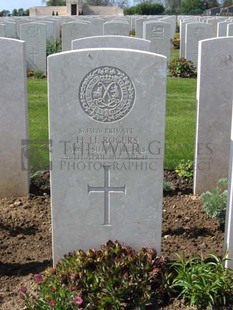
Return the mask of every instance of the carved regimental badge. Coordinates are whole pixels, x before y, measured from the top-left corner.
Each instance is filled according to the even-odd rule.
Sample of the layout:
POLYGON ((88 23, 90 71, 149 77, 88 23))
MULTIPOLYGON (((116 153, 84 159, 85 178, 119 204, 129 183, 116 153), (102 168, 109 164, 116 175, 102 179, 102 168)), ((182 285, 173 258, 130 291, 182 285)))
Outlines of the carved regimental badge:
POLYGON ((40 29, 36 26, 30 26, 27 31, 28 38, 29 37, 33 39, 37 38, 38 37, 40 33, 40 29))
POLYGON ((86 75, 82 81, 79 90, 79 97, 80 103, 84 111, 90 118, 100 122, 112 122, 120 120, 128 114, 132 108, 135 100, 135 89, 133 84, 129 77, 120 69, 108 66, 100 67, 93 70, 86 75))

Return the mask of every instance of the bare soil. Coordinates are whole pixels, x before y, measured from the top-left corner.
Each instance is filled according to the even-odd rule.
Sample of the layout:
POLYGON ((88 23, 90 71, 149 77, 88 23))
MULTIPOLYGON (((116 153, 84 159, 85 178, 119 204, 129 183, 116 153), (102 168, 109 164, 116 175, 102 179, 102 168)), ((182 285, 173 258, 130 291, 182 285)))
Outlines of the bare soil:
MULTIPOLYGON (((33 284, 33 274, 41 272, 52 265, 51 223, 49 173, 45 172, 31 179, 31 194, 27 197, 13 198, 0 200, 0 309, 5 310, 18 310, 24 308, 23 302, 20 298, 18 292, 19 288, 23 285, 28 287, 33 284)), ((162 241, 162 250, 161 254, 172 259, 176 258, 175 253, 184 253, 186 257, 194 256, 198 254, 206 255, 212 253, 219 255, 223 255, 223 246, 224 234, 223 229, 217 220, 208 218, 206 214, 202 211, 202 207, 200 197, 192 195, 192 181, 188 181, 178 177, 174 172, 165 171, 165 178, 173 183, 174 190, 164 194, 162 241)), ((163 309, 169 310, 182 309, 192 309, 179 300, 175 300, 163 309)), ((229 305, 227 309, 233 309, 233 306, 229 305)))

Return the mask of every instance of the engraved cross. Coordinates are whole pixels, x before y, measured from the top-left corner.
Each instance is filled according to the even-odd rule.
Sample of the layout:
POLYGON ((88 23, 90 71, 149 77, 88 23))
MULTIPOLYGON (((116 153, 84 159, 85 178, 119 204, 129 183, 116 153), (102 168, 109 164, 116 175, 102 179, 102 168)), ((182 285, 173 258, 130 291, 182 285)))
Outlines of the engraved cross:
POLYGON ((126 193, 126 186, 116 187, 110 186, 110 165, 103 165, 104 171, 104 186, 102 187, 93 187, 88 185, 88 194, 91 193, 104 193, 104 223, 103 225, 111 226, 110 219, 110 193, 126 193))
POLYGON ((29 52, 29 55, 33 57, 33 61, 35 64, 35 59, 37 55, 38 55, 40 54, 36 53, 36 49, 34 48, 33 47, 31 52, 29 52))

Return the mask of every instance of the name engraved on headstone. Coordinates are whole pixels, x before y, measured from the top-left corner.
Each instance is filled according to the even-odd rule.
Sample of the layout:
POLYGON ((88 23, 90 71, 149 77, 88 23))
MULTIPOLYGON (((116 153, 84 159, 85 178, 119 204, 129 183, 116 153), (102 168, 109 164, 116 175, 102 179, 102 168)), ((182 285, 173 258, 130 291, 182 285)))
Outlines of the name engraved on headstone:
POLYGON ((164 27, 162 26, 153 26, 152 29, 152 35, 150 36, 155 37, 163 38, 164 36, 164 27))
POLYGON ((121 70, 114 67, 107 66, 94 69, 87 74, 82 81, 79 90, 79 99, 83 110, 90 118, 99 122, 109 123, 117 121, 125 117, 131 110, 134 104, 135 98, 135 88, 130 78, 121 70))
POLYGON ((117 128, 106 128, 103 130, 98 130, 95 128, 79 128, 78 133, 75 140, 60 141, 61 148, 63 155, 61 158, 61 167, 63 167, 63 160, 100 160, 98 159, 106 160, 115 160, 119 159, 124 160, 139 160, 137 159, 145 160, 150 158, 154 160, 154 156, 159 156, 159 143, 156 141, 152 141, 147 147, 135 134, 133 128, 121 128, 121 131, 117 128), (120 132, 123 136, 118 136, 120 132))
POLYGON ((88 194, 91 193, 104 193, 104 223, 103 225, 107 226, 111 226, 110 219, 110 194, 113 193, 122 193, 126 194, 126 186, 116 187, 110 185, 110 173, 111 165, 104 164, 103 166, 104 172, 104 186, 102 187, 96 187, 90 186, 88 183, 88 194))

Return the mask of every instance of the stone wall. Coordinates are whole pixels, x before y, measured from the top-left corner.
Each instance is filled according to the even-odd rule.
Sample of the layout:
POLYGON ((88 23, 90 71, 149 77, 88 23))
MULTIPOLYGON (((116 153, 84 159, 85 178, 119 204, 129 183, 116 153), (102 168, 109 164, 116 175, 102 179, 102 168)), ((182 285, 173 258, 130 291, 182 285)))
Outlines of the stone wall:
MULTIPOLYGON (((124 16, 123 11, 122 9, 118 7, 100 6, 93 6, 83 5, 83 15, 107 15, 124 16)), ((29 9, 29 15, 32 16, 52 16, 53 11, 54 12, 55 16, 57 11, 59 16, 68 16, 67 6, 42 6, 40 7, 33 7, 29 9)))
POLYGON ((83 5, 83 15, 107 15, 124 16, 123 11, 122 9, 118 7, 102 6, 93 6, 83 5))
POLYGON ((59 16, 67 16, 67 7, 65 6, 42 6, 40 7, 33 7, 29 9, 29 16, 52 16, 53 13, 53 11, 56 16, 56 12, 57 12, 59 16))

